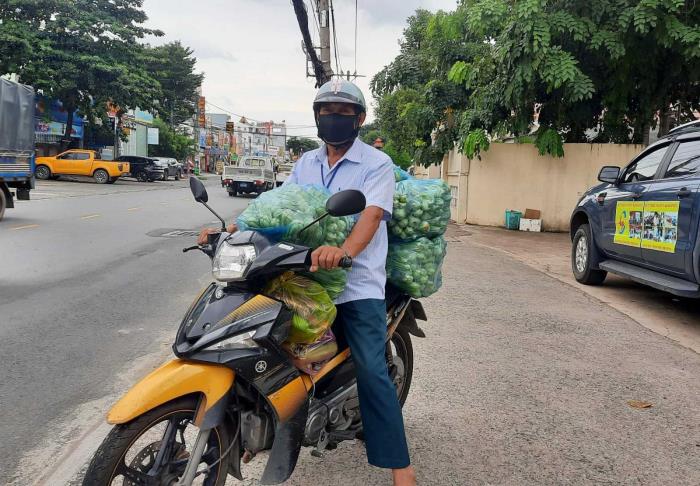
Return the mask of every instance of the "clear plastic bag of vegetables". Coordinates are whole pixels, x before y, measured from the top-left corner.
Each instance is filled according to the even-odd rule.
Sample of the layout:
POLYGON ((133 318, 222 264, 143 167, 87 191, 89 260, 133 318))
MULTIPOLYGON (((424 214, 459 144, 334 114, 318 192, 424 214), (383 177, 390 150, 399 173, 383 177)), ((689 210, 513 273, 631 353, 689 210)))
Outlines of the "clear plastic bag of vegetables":
POLYGON ((397 182, 394 197, 392 219, 388 222, 390 241, 410 241, 420 237, 435 237, 444 233, 450 218, 450 210, 451 194, 449 186, 440 179, 412 179, 397 182))
POLYGON ((436 292, 440 287, 442 283, 441 267, 446 251, 446 242, 443 236, 432 238, 420 238, 412 242, 394 243, 389 245, 387 260, 387 279, 394 285, 415 298, 426 297, 436 292))
POLYGON ((299 234, 303 228, 325 213, 325 204, 331 192, 321 186, 309 185, 286 184, 278 188, 261 194, 237 217, 237 224, 240 230, 255 230, 276 242, 282 240, 315 248, 323 245, 340 246, 346 239, 354 223, 354 219, 350 217, 328 217, 299 234))
POLYGON ((328 294, 331 299, 334 300, 344 291, 347 281, 347 270, 337 268, 331 270, 319 269, 315 272, 302 272, 300 274, 321 284, 328 294))
POLYGON ((316 341, 310 344, 295 343, 289 340, 285 341, 282 346, 292 359, 295 366, 302 371, 310 375, 316 374, 326 362, 327 362, 337 353, 338 349, 336 339, 330 328, 316 341))
POLYGON ((332 300, 322 285, 304 276, 289 272, 285 273, 271 281, 264 290, 264 294, 281 301, 294 312, 288 342, 310 344, 317 340, 329 329, 335 318, 337 312, 332 300))
POLYGON ((414 178, 409 173, 400 167, 395 165, 394 164, 393 171, 394 169, 395 182, 399 182, 405 180, 414 178))

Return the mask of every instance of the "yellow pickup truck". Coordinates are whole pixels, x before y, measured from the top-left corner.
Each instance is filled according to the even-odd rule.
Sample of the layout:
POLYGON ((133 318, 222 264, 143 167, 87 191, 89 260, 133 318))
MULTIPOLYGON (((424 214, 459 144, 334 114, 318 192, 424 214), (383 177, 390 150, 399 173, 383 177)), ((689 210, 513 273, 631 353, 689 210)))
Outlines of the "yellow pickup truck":
POLYGON ((35 176, 39 179, 45 180, 65 175, 92 177, 97 184, 113 183, 120 177, 128 174, 130 169, 128 162, 102 160, 97 158, 95 151, 87 150, 71 149, 52 157, 40 157, 36 158, 35 176))

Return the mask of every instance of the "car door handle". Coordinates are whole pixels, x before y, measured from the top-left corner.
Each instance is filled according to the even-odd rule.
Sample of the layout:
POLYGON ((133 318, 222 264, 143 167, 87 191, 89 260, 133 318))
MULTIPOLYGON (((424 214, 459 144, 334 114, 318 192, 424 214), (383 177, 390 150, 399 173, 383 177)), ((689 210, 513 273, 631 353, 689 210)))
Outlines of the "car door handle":
POLYGON ((692 191, 685 187, 681 189, 677 192, 678 199, 679 198, 684 198, 689 196, 692 195, 692 191))

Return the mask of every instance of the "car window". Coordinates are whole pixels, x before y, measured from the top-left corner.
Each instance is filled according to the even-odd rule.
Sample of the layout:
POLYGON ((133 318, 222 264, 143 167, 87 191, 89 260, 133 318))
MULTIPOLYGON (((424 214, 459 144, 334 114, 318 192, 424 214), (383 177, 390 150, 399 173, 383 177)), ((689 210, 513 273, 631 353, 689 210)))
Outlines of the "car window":
POLYGON ((91 156, 87 153, 83 153, 81 152, 79 153, 73 153, 71 159, 72 160, 88 160, 90 157, 91 156))
POLYGON ((265 160, 263 159, 248 159, 245 161, 245 165, 251 167, 264 167, 265 165, 265 160))
POLYGON ((74 160, 74 153, 67 153, 57 156, 57 159, 64 160, 74 160))
POLYGON ((689 176, 700 172, 700 140, 682 142, 678 147, 670 162, 669 166, 665 175, 666 178, 673 178, 689 176))
POLYGON ((629 166, 627 168, 622 179, 623 182, 636 182, 645 181, 653 179, 657 171, 658 167, 662 161, 668 147, 664 146, 657 149, 645 155, 629 166))

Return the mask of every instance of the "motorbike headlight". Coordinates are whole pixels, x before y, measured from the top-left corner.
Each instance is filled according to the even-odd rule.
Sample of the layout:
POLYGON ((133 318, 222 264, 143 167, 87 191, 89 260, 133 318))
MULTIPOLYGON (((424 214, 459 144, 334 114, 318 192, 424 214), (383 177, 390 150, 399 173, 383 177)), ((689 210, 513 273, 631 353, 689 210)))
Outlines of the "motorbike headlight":
POLYGON ((223 242, 219 247, 212 264, 212 272, 215 279, 219 281, 226 282, 232 281, 241 278, 256 256, 256 252, 253 245, 242 245, 234 246, 223 242))
POLYGON ((256 331, 252 330, 223 340, 209 346, 205 349, 210 350, 218 351, 237 349, 255 348, 259 346, 252 338, 256 331))

